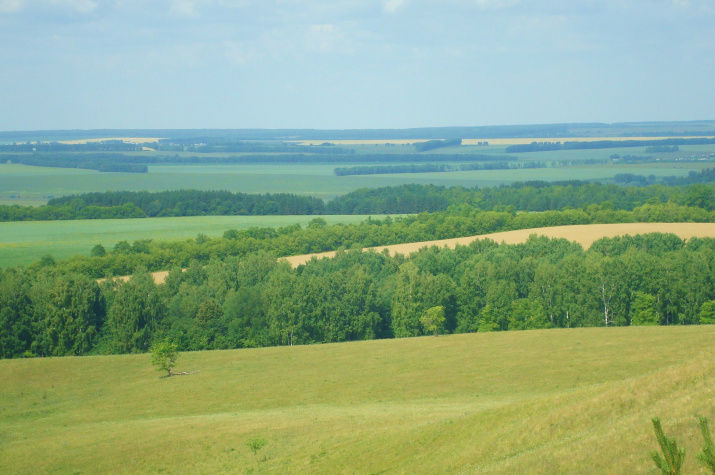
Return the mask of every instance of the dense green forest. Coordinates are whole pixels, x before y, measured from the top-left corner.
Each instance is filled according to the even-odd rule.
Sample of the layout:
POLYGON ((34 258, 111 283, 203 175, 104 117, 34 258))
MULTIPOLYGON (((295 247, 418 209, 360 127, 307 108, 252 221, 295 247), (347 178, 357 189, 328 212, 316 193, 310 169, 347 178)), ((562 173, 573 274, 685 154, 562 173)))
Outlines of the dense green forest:
POLYGON ((424 152, 436 149, 453 146, 458 146, 462 144, 462 139, 456 138, 457 139, 437 140, 430 140, 423 142, 419 142, 414 145, 416 150, 419 152, 424 152))
POLYGON ((314 261, 295 269, 264 252, 200 262, 195 259, 184 272, 176 265, 163 285, 156 285, 144 268, 138 268, 130 281, 98 283, 84 274, 62 272, 50 264, 33 269, 10 269, 0 274, 0 356, 5 357, 78 355, 96 353, 146 352, 153 340, 168 339, 177 343, 181 351, 300 344, 414 336, 432 333, 422 317, 431 313, 445 317, 437 321, 439 332, 499 331, 562 327, 715 323, 715 239, 692 239, 686 244, 674 235, 653 234, 644 236, 600 240, 588 251, 569 241, 534 237, 522 245, 499 245, 487 240, 452 249, 430 248, 408 258, 354 251, 344 252, 334 259, 314 261))
MULTIPOLYGON (((711 168, 680 178, 673 177, 668 183, 672 185, 696 184, 688 187, 656 185, 633 187, 577 181, 559 182, 523 182, 492 188, 447 187, 431 185, 408 185, 358 190, 336 198, 326 203, 316 198, 287 194, 251 194, 216 191, 181 190, 162 192, 97 192, 51 199, 45 206, 31 207, 0 205, 0 221, 80 219, 107 219, 153 217, 220 215, 286 215, 411 214, 425 212, 442 211, 453 205, 467 204, 485 210, 543 211, 585 207, 606 202, 618 210, 631 210, 646 203, 665 203, 669 201, 686 206, 695 206, 710 210, 715 209, 715 187, 703 184, 712 180, 715 173, 711 168)), ((630 182, 642 180, 645 185, 648 179, 632 175, 617 176, 617 181, 630 182)))
MULTIPOLYGON (((687 187, 667 186, 657 184, 641 187, 626 187, 614 184, 603 184, 575 180, 563 182, 544 182, 540 181, 522 182, 496 187, 477 188, 451 187, 447 188, 433 185, 407 185, 357 190, 334 199, 326 204, 326 214, 404 214, 417 212, 442 210, 451 205, 467 204, 485 210, 498 210, 511 209, 521 211, 540 211, 587 207, 592 204, 609 203, 616 210, 631 210, 646 203, 664 203, 671 201, 688 206, 699 206, 710 210, 715 209, 715 186, 698 184, 687 187)), ((679 183, 699 183, 709 181, 714 173, 707 169, 684 179, 679 183)))
MULTIPOLYGON (((715 222, 715 196, 711 185, 627 187, 579 182, 552 184, 535 182, 485 189, 450 188, 412 185, 359 191, 332 202, 362 212, 355 203, 374 208, 388 206, 437 207, 445 210, 382 220, 369 219, 357 225, 328 225, 318 217, 304 229, 299 225, 226 231, 221 238, 198 237, 181 241, 123 241, 108 250, 97 244, 89 257, 77 256, 57 262, 49 255, 26 267, 0 271, 0 355, 7 357, 145 351, 155 338, 170 338, 187 350, 411 336, 426 332, 419 319, 427 313, 445 316, 445 332, 504 330, 548 327, 639 324, 691 324, 710 321, 715 299, 713 280, 715 239, 693 239, 686 244, 671 235, 603 240, 587 251, 565 241, 534 239, 525 245, 513 246, 480 243, 454 250, 428 250, 408 259, 381 254, 349 252, 337 259, 311 263, 296 270, 275 261, 276 257, 325 251, 431 240, 556 225, 631 222, 715 222), (147 271, 173 269, 165 285, 156 286, 147 271), (128 283, 97 283, 96 278, 136 273, 128 283)), ((158 195, 172 203, 206 202, 203 192, 176 192, 165 195, 146 193, 99 193, 59 200, 59 207, 76 206, 138 209, 155 204, 158 195)))

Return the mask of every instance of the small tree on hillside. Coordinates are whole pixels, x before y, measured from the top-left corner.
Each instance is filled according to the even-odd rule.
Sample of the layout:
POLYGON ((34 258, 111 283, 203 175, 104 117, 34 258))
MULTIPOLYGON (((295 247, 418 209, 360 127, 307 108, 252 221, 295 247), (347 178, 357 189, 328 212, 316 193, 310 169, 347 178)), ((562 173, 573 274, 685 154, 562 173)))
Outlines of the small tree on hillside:
POLYGON ((680 475, 685 455, 685 450, 678 448, 677 444, 674 439, 666 437, 663 432, 660 420, 659 418, 653 418, 652 421, 658 442, 663 453, 663 457, 656 451, 651 453, 652 459, 663 475, 680 475))
POLYGON ((696 455, 701 464, 707 468, 711 473, 715 474, 715 445, 712 439, 708 423, 708 419, 701 416, 699 420, 704 441, 704 445, 702 451, 696 455))
POLYGON ((151 348, 151 360, 153 365, 157 366, 157 371, 166 371, 168 377, 172 376, 172 370, 178 357, 177 345, 168 341, 154 343, 151 348))

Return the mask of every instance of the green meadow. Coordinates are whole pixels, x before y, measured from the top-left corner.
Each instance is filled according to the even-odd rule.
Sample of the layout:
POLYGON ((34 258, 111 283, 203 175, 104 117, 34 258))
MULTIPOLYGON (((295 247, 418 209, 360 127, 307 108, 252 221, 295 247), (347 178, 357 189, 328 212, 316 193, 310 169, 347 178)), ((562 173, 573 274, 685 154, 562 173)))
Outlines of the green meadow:
MULTIPOLYGON (((43 255, 52 255, 56 260, 78 254, 89 255, 91 248, 97 244, 102 244, 106 249, 110 249, 118 242, 124 240, 131 242, 142 239, 172 240, 196 237, 199 233, 212 237, 220 236, 228 229, 246 229, 252 227, 279 227, 292 225, 297 223, 304 227, 317 216, 201 216, 197 217, 181 217, 97 220, 0 222, 0 267, 4 268, 36 261, 43 255)), ((343 223, 347 224, 361 222, 369 217, 361 215, 334 215, 321 217, 329 224, 343 223)))
POLYGON ((196 373, 166 378, 152 367, 148 354, 13 360, 0 361, 4 381, 0 388, 0 472, 5 473, 440 473, 657 473, 649 454, 658 448, 650 420, 660 416, 665 432, 687 450, 683 473, 704 473, 694 456, 703 446, 695 416, 705 416, 715 423, 715 326, 568 329, 474 334, 291 347, 183 353, 175 369, 196 373), (253 453, 247 444, 260 439, 266 444, 253 453))

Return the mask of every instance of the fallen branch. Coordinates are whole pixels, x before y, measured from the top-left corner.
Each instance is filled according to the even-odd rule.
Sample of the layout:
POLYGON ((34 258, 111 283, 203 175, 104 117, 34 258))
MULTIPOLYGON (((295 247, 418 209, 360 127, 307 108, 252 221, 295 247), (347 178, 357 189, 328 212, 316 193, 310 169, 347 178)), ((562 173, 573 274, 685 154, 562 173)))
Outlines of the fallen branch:
POLYGON ((170 373, 169 376, 188 375, 194 374, 198 373, 198 370, 196 370, 188 372, 174 372, 170 370, 169 373, 170 373))

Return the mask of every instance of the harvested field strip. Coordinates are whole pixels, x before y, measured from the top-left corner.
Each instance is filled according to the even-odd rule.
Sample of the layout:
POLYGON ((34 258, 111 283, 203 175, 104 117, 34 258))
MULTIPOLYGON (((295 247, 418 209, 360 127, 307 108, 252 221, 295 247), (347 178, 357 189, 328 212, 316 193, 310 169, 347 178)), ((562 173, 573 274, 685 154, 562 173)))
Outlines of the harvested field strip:
MULTIPOLYGON (((375 247, 368 249, 380 252, 386 249, 393 255, 398 254, 408 255, 426 247, 436 246, 453 248, 457 245, 467 245, 478 239, 490 239, 498 243, 514 244, 523 243, 533 234, 555 238, 562 238, 579 243, 585 248, 590 247, 593 242, 604 237, 645 234, 658 232, 675 234, 683 239, 689 239, 693 237, 715 237, 715 223, 621 223, 617 224, 602 224, 547 227, 502 232, 477 236, 375 247)), ((335 256, 335 251, 289 257, 285 258, 293 267, 306 263, 313 258, 329 258, 335 256)))
MULTIPOLYGON (((364 249, 380 252, 386 249, 393 255, 398 254, 408 255, 426 247, 436 246, 453 248, 457 245, 467 245, 478 239, 490 239, 498 243, 515 244, 523 243, 533 234, 555 238, 562 238, 579 243, 585 248, 590 247, 592 243, 601 238, 652 233, 672 233, 686 240, 695 237, 715 237, 715 223, 621 223, 617 224, 601 224, 546 227, 503 232, 467 237, 374 247, 364 249)), ((331 258, 335 256, 336 251, 293 256, 283 258, 294 267, 305 264, 312 259, 331 258)), ((152 273, 156 283, 163 283, 169 271, 160 271, 152 273)), ((129 276, 117 277, 125 281, 129 276)))

